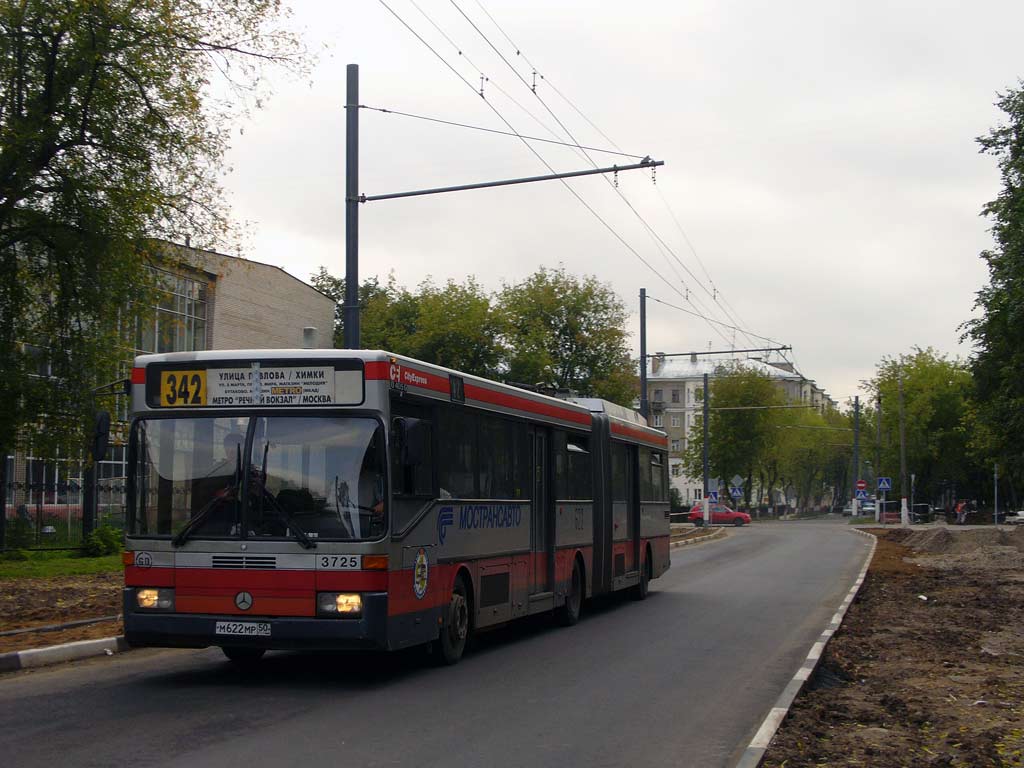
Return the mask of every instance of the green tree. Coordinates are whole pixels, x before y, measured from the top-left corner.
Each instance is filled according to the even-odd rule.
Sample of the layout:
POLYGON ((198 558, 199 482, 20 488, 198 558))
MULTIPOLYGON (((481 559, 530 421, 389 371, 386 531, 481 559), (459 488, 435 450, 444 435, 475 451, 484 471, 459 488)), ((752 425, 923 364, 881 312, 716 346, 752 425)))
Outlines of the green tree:
POLYGON ((995 247, 980 254, 988 267, 989 282, 977 295, 975 305, 982 315, 965 324, 966 336, 974 342, 975 350, 971 363, 977 396, 970 416, 971 434, 977 437, 974 448, 988 462, 998 460, 1004 472, 1019 480, 1024 477, 1024 453, 1020 449, 1020 437, 1024 432, 1024 82, 1001 96, 996 103, 1005 114, 1006 121, 978 139, 982 152, 996 157, 1003 186, 998 196, 984 206, 983 212, 991 221, 995 247))
POLYGON ((0 371, 0 457, 16 437, 31 442, 36 455, 47 456, 81 443, 83 423, 93 406, 91 388, 113 379, 131 344, 133 328, 126 318, 131 302, 144 303, 153 238, 189 233, 199 241, 215 242, 227 229, 217 181, 233 116, 256 101, 204 98, 217 72, 225 73, 236 96, 259 96, 262 68, 269 63, 295 64, 302 57, 294 39, 274 26, 280 11, 277 0, 23 0, 0 4, 0 371))
POLYGON ((519 283, 504 286, 495 299, 503 325, 504 345, 507 350, 505 369, 509 380, 532 384, 539 382, 628 405, 636 395, 636 368, 629 355, 626 321, 628 317, 624 304, 611 287, 591 276, 577 277, 560 268, 554 269, 542 268, 519 283))
MULTIPOLYGON (((753 369, 739 365, 718 369, 710 382, 710 411, 708 459, 711 476, 727 481, 735 475, 745 478, 744 489, 746 505, 750 505, 754 477, 766 459, 769 447, 777 440, 775 411, 762 407, 783 404, 783 394, 768 377, 753 369)), ((703 424, 698 418, 691 430, 683 460, 687 473, 694 477, 701 477, 703 472, 703 424)))
MULTIPOLYGON (((501 326, 490 297, 471 276, 462 284, 451 280, 439 287, 428 278, 413 293, 398 286, 392 274, 383 286, 377 277, 367 278, 359 288, 359 299, 362 310, 360 325, 360 347, 367 349, 382 349, 480 376, 496 377, 502 360, 502 350, 499 341, 501 326)), ((313 284, 339 302, 335 319, 335 346, 342 347, 344 334, 343 300, 345 280, 333 277, 323 267, 312 279, 313 284)))
MULTIPOLYGON (((947 357, 928 347, 894 358, 885 358, 877 366, 877 373, 867 384, 873 400, 881 393, 882 405, 882 443, 880 447, 881 473, 894 477, 894 495, 899 492, 899 377, 903 377, 907 471, 916 475, 916 495, 920 498, 938 498, 943 488, 956 486, 960 491, 977 493, 976 464, 971 461, 968 432, 964 429, 965 417, 969 414, 974 385, 970 371, 963 361, 947 357)), ((869 411, 862 423, 863 430, 861 444, 865 458, 870 457, 875 441, 875 417, 869 411)), ((909 488, 902 490, 909 496, 909 488)))

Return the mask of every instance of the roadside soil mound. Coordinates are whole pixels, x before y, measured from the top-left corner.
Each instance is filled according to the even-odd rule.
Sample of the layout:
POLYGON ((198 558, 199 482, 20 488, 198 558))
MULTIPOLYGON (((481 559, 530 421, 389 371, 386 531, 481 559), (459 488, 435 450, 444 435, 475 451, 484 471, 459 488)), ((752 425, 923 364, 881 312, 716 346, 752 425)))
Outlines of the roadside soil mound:
MULTIPOLYGON (((63 623, 120 613, 123 577, 119 574, 102 574, 60 577, 7 580, 0 582, 0 631, 63 623)), ((104 637, 120 634, 120 622, 104 623, 57 632, 34 632, 0 637, 0 653, 10 651, 57 644, 74 640, 104 637)))
POLYGON ((768 750, 763 766, 799 768, 806 766, 935 766, 945 768, 974 768, 984 766, 1024 766, 1024 615, 1024 583, 999 566, 994 551, 1018 554, 1019 534, 1003 532, 993 531, 880 531, 877 550, 865 582, 841 628, 828 645, 817 673, 801 693, 768 750))
POLYGON ((901 543, 923 556, 909 559, 915 564, 947 571, 959 569, 977 572, 991 570, 1010 571, 1024 571, 1024 530, 1017 529, 1009 531, 992 528, 960 530, 939 529, 913 532, 903 537, 901 543))

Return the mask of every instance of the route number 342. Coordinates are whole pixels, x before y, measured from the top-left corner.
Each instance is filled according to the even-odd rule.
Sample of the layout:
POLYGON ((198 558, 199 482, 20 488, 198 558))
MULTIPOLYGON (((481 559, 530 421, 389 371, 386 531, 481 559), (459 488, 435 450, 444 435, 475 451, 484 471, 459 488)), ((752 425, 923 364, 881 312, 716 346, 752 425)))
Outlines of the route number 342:
POLYGON ((166 406, 206 405, 206 371, 201 371, 179 370, 181 371, 161 371, 160 392, 161 405, 166 406))

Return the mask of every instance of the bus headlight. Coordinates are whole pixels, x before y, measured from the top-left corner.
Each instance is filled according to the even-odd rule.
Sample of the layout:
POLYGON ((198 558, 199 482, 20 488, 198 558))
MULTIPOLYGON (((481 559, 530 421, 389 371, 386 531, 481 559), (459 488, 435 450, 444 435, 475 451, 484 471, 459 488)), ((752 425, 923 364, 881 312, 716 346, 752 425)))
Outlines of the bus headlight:
POLYGON ((362 607, 361 595, 357 593, 342 593, 325 592, 317 594, 317 611, 319 615, 349 618, 357 618, 361 615, 362 607))
POLYGON ((165 588, 138 588, 135 593, 137 607, 141 609, 174 611, 174 590, 165 588))

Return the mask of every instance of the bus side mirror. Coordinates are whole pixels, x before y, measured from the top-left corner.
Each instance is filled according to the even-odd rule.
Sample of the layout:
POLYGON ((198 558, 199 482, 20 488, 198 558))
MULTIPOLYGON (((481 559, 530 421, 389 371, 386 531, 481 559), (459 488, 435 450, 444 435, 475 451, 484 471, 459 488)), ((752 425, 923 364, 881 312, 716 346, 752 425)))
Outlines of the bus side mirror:
POLYGON ((428 451, 429 429, 429 422, 419 419, 404 417, 399 417, 394 420, 395 433, 397 437, 401 463, 405 466, 417 466, 423 463, 428 451))
POLYGON ((93 441, 90 447, 92 456, 95 462, 99 462, 104 460, 108 449, 110 430, 110 414, 106 411, 101 411, 96 414, 94 426, 93 441))

